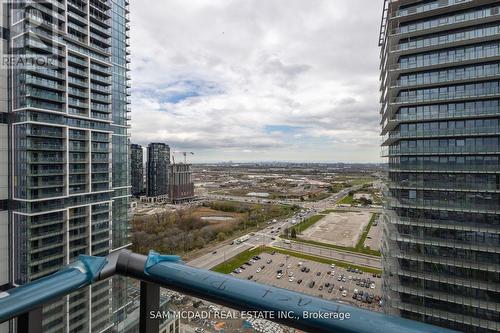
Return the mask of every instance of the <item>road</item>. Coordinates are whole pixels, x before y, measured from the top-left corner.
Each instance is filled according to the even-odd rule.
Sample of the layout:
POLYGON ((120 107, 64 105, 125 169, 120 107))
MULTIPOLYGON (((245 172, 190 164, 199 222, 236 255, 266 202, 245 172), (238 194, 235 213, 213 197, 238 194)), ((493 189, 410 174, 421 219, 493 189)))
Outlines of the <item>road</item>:
MULTIPOLYGON (((242 202, 283 204, 288 203, 297 204, 308 211, 301 213, 297 213, 294 217, 287 219, 282 219, 254 233, 249 233, 249 240, 242 244, 236 245, 222 245, 216 249, 216 253, 210 252, 187 263, 195 267, 209 269, 233 257, 246 250, 258 245, 278 246, 283 247, 283 243, 279 236, 282 230, 292 226, 292 220, 299 222, 312 216, 326 209, 330 209, 334 206, 336 202, 344 197, 351 191, 360 189, 363 185, 357 185, 334 194, 328 198, 315 202, 289 202, 282 200, 272 200, 250 197, 244 197, 220 195, 208 195, 209 199, 226 200, 230 200, 242 202)), ((376 257, 328 249, 311 245, 303 245, 298 243, 292 245, 291 249, 311 254, 318 255, 335 260, 350 262, 359 265, 380 268, 380 259, 376 257)), ((291 245, 287 245, 289 250, 291 245)), ((363 208, 355 208, 361 210, 363 208)))
POLYGON ((379 269, 381 269, 381 259, 378 257, 338 250, 317 246, 307 244, 299 243, 292 242, 291 244, 285 244, 281 241, 276 241, 271 245, 285 249, 323 257, 335 260, 351 263, 354 265, 364 266, 379 269))

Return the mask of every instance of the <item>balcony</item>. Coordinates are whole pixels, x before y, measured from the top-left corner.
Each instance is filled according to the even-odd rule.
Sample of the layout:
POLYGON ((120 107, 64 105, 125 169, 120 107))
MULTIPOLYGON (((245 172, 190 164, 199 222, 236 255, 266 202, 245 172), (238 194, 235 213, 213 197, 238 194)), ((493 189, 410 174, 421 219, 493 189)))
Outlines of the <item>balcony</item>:
MULTIPOLYGON (((374 332, 374 328, 385 333, 449 333, 453 331, 401 318, 373 312, 351 306, 314 297, 288 290, 239 279, 230 276, 188 266, 183 263, 175 256, 166 256, 151 252, 148 257, 125 250, 121 250, 104 257, 80 256, 79 260, 52 275, 14 289, 8 290, 0 301, 0 323, 18 317, 17 332, 38 333, 42 331, 42 306, 51 301, 97 282, 105 280, 115 275, 120 275, 141 280, 140 289, 140 312, 144 314, 160 310, 160 286, 164 287, 235 309, 245 311, 254 311, 269 314, 270 320, 305 331, 319 333, 374 332), (338 317, 348 315, 351 320, 339 320, 338 317)), ((139 333, 159 333, 160 321, 143 314, 140 318, 139 333)))

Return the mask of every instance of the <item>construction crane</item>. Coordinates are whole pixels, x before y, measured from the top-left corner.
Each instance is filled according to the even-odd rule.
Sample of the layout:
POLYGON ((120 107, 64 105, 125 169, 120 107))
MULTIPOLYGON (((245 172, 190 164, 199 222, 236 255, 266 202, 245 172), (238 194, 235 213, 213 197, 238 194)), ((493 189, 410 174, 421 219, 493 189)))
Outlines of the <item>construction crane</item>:
POLYGON ((173 164, 175 164, 175 154, 182 154, 184 157, 184 164, 187 164, 187 154, 194 155, 194 152, 178 151, 173 151, 172 154, 173 164))

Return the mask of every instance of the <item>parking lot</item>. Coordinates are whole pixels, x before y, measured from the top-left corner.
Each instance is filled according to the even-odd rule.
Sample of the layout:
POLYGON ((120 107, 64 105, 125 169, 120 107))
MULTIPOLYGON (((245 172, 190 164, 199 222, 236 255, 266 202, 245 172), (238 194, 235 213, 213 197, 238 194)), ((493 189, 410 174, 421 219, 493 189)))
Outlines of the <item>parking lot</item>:
POLYGON ((279 287, 326 299, 341 301, 353 305, 375 311, 382 311, 377 296, 381 296, 381 278, 365 272, 357 273, 353 271, 349 271, 345 268, 336 267, 332 268, 326 264, 301 259, 277 253, 273 255, 266 253, 262 253, 259 260, 252 260, 242 266, 238 273, 234 272, 231 274, 238 278, 249 279, 254 281, 279 287), (353 294, 357 290, 358 299, 353 299, 353 294), (281 269, 283 276, 280 278, 276 277, 281 269), (371 281, 363 284, 363 279, 368 279, 371 281), (369 294, 367 296, 361 296, 361 290, 363 295, 369 294), (310 286, 314 280, 314 286, 310 286), (341 281, 338 280, 340 275, 341 281), (372 281, 374 285, 372 289, 372 281), (365 284, 365 287, 360 286, 365 284))

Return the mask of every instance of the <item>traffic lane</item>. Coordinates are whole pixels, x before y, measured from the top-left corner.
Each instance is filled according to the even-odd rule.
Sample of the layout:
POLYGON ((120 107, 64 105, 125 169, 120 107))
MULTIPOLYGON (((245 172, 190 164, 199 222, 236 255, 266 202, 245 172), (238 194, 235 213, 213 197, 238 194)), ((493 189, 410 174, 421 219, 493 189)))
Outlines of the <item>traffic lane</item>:
POLYGON ((215 250, 216 252, 215 254, 212 252, 204 255, 189 262, 187 264, 193 267, 209 269, 231 258, 244 251, 253 247, 253 245, 246 243, 238 245, 226 245, 222 247, 215 250))
POLYGON ((361 254, 349 253, 350 252, 337 251, 333 249, 329 249, 298 243, 285 244, 279 241, 274 241, 273 245, 284 249, 291 250, 304 253, 316 255, 329 258, 333 260, 337 260, 349 263, 356 265, 365 266, 378 269, 381 269, 381 262, 380 258, 374 257, 369 257, 361 254))

